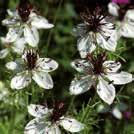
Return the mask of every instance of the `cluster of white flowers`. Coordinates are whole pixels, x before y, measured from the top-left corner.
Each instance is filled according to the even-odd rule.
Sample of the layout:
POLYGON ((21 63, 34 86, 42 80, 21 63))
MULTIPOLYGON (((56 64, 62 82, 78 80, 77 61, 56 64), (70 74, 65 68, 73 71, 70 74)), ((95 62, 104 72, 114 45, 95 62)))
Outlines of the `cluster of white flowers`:
MULTIPOLYGON (((2 59, 6 57, 10 52, 14 52, 20 55, 21 55, 21 57, 7 63, 6 64, 6 68, 12 71, 14 71, 15 75, 11 80, 11 84, 10 85, 11 89, 18 90, 23 89, 28 86, 32 81, 33 79, 41 88, 48 89, 52 89, 54 85, 53 82, 51 75, 49 73, 57 69, 58 67, 58 63, 54 60, 50 58, 40 58, 39 55, 38 50, 39 36, 38 29, 49 29, 53 27, 54 27, 54 25, 49 23, 47 19, 39 15, 39 14, 36 10, 31 4, 28 0, 21 0, 16 10, 12 10, 8 9, 7 11, 8 15, 9 15, 7 19, 3 20, 2 23, 3 25, 8 27, 8 32, 5 37, 1 37, 1 41, 3 45, 3 49, 0 52, 0 58, 2 59)), ((84 129, 84 124, 83 124, 72 118, 68 117, 64 117, 62 114, 63 107, 62 103, 56 107, 52 109, 48 109, 48 108, 44 106, 31 104, 28 108, 28 112, 36 118, 34 119, 27 124, 25 130, 25 134, 61 134, 61 132, 58 126, 62 126, 64 129, 69 131, 70 132, 78 132, 84 129)), ((0 93, 0 100, 4 100, 5 96, 8 96, 9 92, 6 92, 5 87, 2 87, 4 91, 0 93)), ((14 100, 15 102, 15 97, 14 100)))
POLYGON ((24 88, 30 84, 32 79, 41 87, 46 89, 50 89, 53 88, 53 82, 51 77, 48 73, 57 69, 58 67, 58 63, 50 58, 39 58, 39 55, 37 49, 38 49, 39 37, 38 29, 48 29, 53 27, 54 25, 49 23, 47 19, 39 15, 38 13, 29 1, 22 0, 19 4, 16 10, 9 10, 8 8, 7 12, 9 16, 8 18, 2 21, 3 25, 7 26, 9 28, 8 32, 6 36, 1 38, 2 42, 6 48, 0 51, 0 56, 1 58, 5 58, 10 51, 16 52, 22 55, 22 57, 13 61, 7 63, 6 66, 8 69, 13 70, 16 72, 16 76, 11 80, 11 88, 14 89, 20 89, 24 88), (27 48, 26 46, 27 44, 31 46, 33 48, 27 48))
POLYGON ((7 26, 9 28, 6 37, 2 37, 1 40, 4 46, 4 49, 0 51, 0 58, 5 58, 11 49, 19 54, 22 54, 26 44, 30 45, 32 47, 37 47, 39 42, 39 36, 38 29, 49 29, 53 27, 54 27, 54 25, 49 23, 47 19, 41 16, 36 13, 37 11, 33 8, 29 2, 26 2, 24 6, 23 0, 21 4, 21 2, 16 10, 7 10, 7 12, 9 16, 8 18, 2 21, 3 25, 7 26))
MULTIPOLYGON (((115 52, 116 50, 117 43, 121 36, 126 37, 134 37, 134 9, 128 10, 127 10, 125 15, 124 16, 123 20, 117 22, 115 18, 115 21, 111 23, 107 16, 103 15, 102 9, 100 7, 96 7, 94 11, 91 11, 87 10, 81 13, 81 17, 84 22, 84 23, 79 24, 76 28, 74 28, 73 32, 78 38, 78 42, 77 47, 79 52, 82 59, 78 59, 71 63, 72 67, 76 69, 80 74, 74 78, 75 79, 71 82, 70 89, 69 88, 70 92, 72 95, 78 95, 83 93, 87 91, 92 87, 96 89, 97 93, 102 100, 108 104, 112 104, 114 100, 116 95, 115 93, 116 93, 114 85, 119 85, 126 84, 130 82, 132 82, 133 78, 132 74, 122 71, 120 71, 121 65, 121 63, 116 61, 110 60, 107 59, 106 52, 105 53, 103 52, 107 50, 110 51, 115 52), (94 52, 96 48, 97 48, 97 52, 94 52), (100 50, 103 48, 105 50, 100 50)), ((115 3, 109 3, 108 7, 109 9, 109 13, 110 13, 116 17, 119 17, 119 13, 120 7, 115 3)))
MULTIPOLYGON (((108 7, 109 13, 113 15, 115 22, 111 22, 109 18, 105 15, 100 7, 96 7, 94 11, 91 11, 87 9, 80 14, 83 22, 73 29, 73 34, 78 37, 77 48, 80 54, 81 59, 76 59, 71 63, 72 67, 80 73, 72 81, 69 90, 71 95, 78 95, 86 92, 92 87, 96 89, 97 93, 101 99, 105 102, 110 105, 112 104, 116 96, 116 91, 114 85, 120 85, 129 83, 133 81, 133 76, 129 73, 124 71, 120 71, 121 66, 120 62, 109 59, 106 55, 107 51, 115 52, 116 50, 118 40, 122 37, 127 37, 134 38, 134 9, 127 10, 123 17, 120 14, 121 7, 115 3, 109 3, 108 7)), ((8 32, 5 37, 1 37, 1 41, 4 48, 0 52, 0 59, 5 58, 10 52, 14 52, 21 55, 21 57, 13 61, 6 63, 6 68, 15 72, 16 75, 11 79, 11 88, 18 90, 23 89, 28 86, 33 80, 37 83, 39 87, 46 89, 52 89, 54 85, 50 73, 58 68, 58 63, 54 60, 50 58, 40 58, 38 51, 39 36, 38 29, 49 29, 55 26, 49 23, 47 19, 41 16, 31 4, 29 1, 22 0, 19 4, 16 10, 7 10, 8 18, 2 21, 3 25, 8 26, 8 32)), ((70 132, 78 132, 84 129, 84 125, 78 121, 72 118, 63 116, 62 111, 64 107, 63 103, 59 104, 51 109, 45 106, 32 104, 28 106, 28 112, 36 118, 28 123, 25 128, 25 134, 61 134, 59 126, 70 132)), ((7 93, 3 92, 0 97, 1 100, 7 93)), ((113 113, 119 113, 118 109, 114 109, 113 113)), ((120 114, 117 118, 121 118, 120 114)))

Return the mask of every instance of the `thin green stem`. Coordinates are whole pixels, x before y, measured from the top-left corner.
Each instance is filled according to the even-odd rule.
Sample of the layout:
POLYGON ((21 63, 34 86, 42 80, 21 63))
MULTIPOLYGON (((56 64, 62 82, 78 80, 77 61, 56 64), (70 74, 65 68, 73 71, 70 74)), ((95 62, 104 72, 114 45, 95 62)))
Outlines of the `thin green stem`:
POLYGON ((87 115, 90 109, 89 104, 91 100, 89 100, 89 101, 86 108, 84 113, 81 119, 81 122, 84 122, 85 118, 86 116, 87 118, 87 115))
POLYGON ((71 99, 70 104, 68 108, 68 110, 69 112, 72 108, 74 103, 75 97, 74 95, 71 99))
MULTIPOLYGON (((48 39, 46 45, 46 57, 48 53, 48 50, 50 43, 53 31, 53 29, 49 32, 48 39)), ((54 19, 53 24, 55 24, 57 19, 58 13, 62 4, 63 0, 60 0, 56 13, 54 19)))
MULTIPOLYGON (((9 132, 10 134, 14 134, 14 128, 15 124, 16 110, 13 108, 15 107, 10 108, 12 109, 11 112, 11 119, 9 128, 9 132)), ((15 106, 15 100, 14 98, 13 105, 14 106, 15 106)))

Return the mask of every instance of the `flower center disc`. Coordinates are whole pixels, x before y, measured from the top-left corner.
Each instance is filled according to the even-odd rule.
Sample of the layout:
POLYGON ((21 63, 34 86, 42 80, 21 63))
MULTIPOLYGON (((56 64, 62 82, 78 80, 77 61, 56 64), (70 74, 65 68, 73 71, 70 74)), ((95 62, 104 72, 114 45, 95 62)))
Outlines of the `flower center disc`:
POLYGON ((31 11, 33 7, 32 6, 28 0, 21 0, 17 9, 18 9, 18 12, 23 22, 26 22, 27 21, 31 11))
POLYGON ((60 117, 63 115, 64 109, 64 103, 60 102, 62 103, 55 104, 52 115, 50 117, 50 121, 51 119, 52 123, 56 123, 54 122, 59 121, 60 117))
POLYGON ((93 68, 94 75, 95 74, 99 74, 104 73, 104 71, 103 64, 106 59, 106 54, 104 53, 97 55, 97 58, 92 56, 93 55, 88 54, 87 59, 88 59, 91 64, 92 62, 93 68))
POLYGON ((35 68, 36 66, 36 62, 38 58, 38 54, 37 51, 32 50, 28 50, 23 54, 25 55, 25 59, 28 69, 31 70, 35 68))

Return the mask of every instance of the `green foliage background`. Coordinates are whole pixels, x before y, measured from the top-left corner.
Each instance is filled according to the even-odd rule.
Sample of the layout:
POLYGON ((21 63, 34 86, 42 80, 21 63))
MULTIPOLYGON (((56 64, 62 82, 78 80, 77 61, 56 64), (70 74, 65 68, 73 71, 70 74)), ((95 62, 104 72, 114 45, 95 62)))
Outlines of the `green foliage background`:
MULTIPOLYGON (((80 22, 79 17, 75 10, 75 2, 70 0, 30 0, 34 5, 39 8, 40 13, 44 16, 49 19, 50 22, 55 24, 54 28, 50 30, 40 30, 40 38, 39 49, 41 57, 50 57, 54 59, 59 63, 59 69, 52 73, 53 80, 55 84, 54 88, 51 90, 44 90, 40 88, 33 82, 30 86, 23 90, 17 91, 13 91, 10 87, 10 81, 14 74, 5 68, 5 63, 14 59, 19 56, 14 54, 9 56, 5 59, 0 61, 0 80, 4 82, 10 93, 10 95, 6 98, 9 100, 8 104, 5 100, 0 102, 0 134, 23 134, 24 127, 32 118, 27 111, 27 105, 30 103, 37 103, 37 104, 45 102, 64 101, 67 107, 67 114, 76 117, 80 121, 86 124, 86 129, 78 134, 134 134, 134 120, 133 116, 134 112, 134 84, 132 83, 124 86, 120 86, 116 88, 117 93, 117 97, 113 105, 119 102, 123 102, 128 105, 127 110, 131 111, 132 115, 131 119, 127 120, 126 119, 118 120, 116 119, 109 113, 103 115, 97 113, 96 108, 99 105, 104 103, 99 98, 95 93, 96 92, 91 90, 85 94, 74 97, 69 95, 69 91, 68 91, 70 83, 76 73, 74 69, 71 68, 70 63, 73 60, 79 57, 76 46, 76 38, 72 36, 71 32, 73 27, 80 22)), ((134 72, 134 53, 134 39, 121 39, 118 44, 117 52, 108 54, 109 58, 119 60, 121 61, 123 65, 122 69, 127 70, 132 73, 134 72)), ((7 3, 9 8, 16 8, 16 4, 18 3, 18 0, 11 0, 7 3)), ((62 134, 70 134, 63 130, 62 134)), ((0 35, 4 35, 6 28, 4 28, 4 32, 0 35)))

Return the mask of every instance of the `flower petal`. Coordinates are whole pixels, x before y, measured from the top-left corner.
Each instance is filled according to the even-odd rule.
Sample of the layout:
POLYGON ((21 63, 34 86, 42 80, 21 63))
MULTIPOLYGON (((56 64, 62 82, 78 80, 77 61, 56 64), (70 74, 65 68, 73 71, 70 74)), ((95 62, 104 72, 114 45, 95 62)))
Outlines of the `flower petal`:
POLYGON ((83 93, 89 90, 93 84, 93 82, 91 76, 88 76, 84 77, 79 78, 81 79, 76 79, 76 78, 72 81, 69 89, 70 90, 70 94, 74 95, 78 95, 83 93))
POLYGON ((25 67, 24 62, 21 58, 16 59, 15 61, 13 61, 6 63, 6 67, 7 69, 15 71, 15 73, 23 72, 24 70, 24 65, 25 67))
POLYGON ((113 116, 118 119, 122 119, 122 114, 118 108, 114 108, 112 111, 113 116))
POLYGON ((36 134, 37 129, 38 125, 37 122, 38 124, 37 119, 35 119, 31 120, 26 126, 25 129, 24 134, 36 134))
POLYGON ((45 134, 46 133, 45 128, 48 126, 45 124, 46 123, 37 118, 36 118, 32 120, 26 125, 25 129, 24 134, 45 134))
POLYGON ((39 42, 39 34, 36 28, 35 27, 31 27, 31 28, 27 25, 25 25, 24 30, 24 34, 25 40, 30 46, 35 47, 36 47, 39 42))
POLYGON ((34 71, 33 73, 33 77, 32 77, 35 82, 41 87, 45 89, 49 89, 53 88, 53 81, 51 77, 48 73, 41 71, 34 71))
POLYGON ((83 37, 80 38, 77 43, 77 47, 80 53, 81 57, 81 58, 85 58, 86 57, 88 53, 92 53, 95 49, 96 47, 93 40, 92 34, 90 35, 90 34, 83 37))
POLYGON ((101 48, 102 47, 104 49, 111 51, 115 51, 117 44, 118 36, 117 35, 117 31, 115 30, 110 30, 112 29, 107 30, 103 28, 103 29, 105 32, 105 34, 97 34, 97 40, 98 46, 99 44, 101 48))
POLYGON ((40 118, 48 114, 50 111, 47 107, 40 105, 31 104, 28 106, 28 110, 29 114, 30 114, 35 117, 40 118))
POLYGON ((7 12, 10 17, 19 17, 17 10, 15 10, 7 9, 7 12))
POLYGON ((132 9, 133 10, 128 10, 126 13, 125 18, 124 16, 124 20, 121 24, 119 31, 122 36, 128 38, 134 38, 134 33, 133 35, 134 31, 134 10, 132 9))
POLYGON ((102 100, 110 105, 111 104, 112 104, 115 97, 115 89, 113 85, 108 83, 108 82, 103 79, 104 78, 99 77, 98 80, 99 78, 99 82, 97 86, 97 92, 99 96, 102 100))
POLYGON ((19 28, 9 28, 9 30, 7 34, 5 39, 5 43, 11 43, 16 41, 17 39, 18 38, 19 38, 22 33, 21 29, 19 28))
POLYGON ((86 46, 88 43, 88 41, 89 37, 87 36, 83 36, 85 37, 81 37, 78 41, 78 50, 80 51, 86 48, 88 47, 86 46))
POLYGON ((49 23, 50 22, 46 21, 48 20, 43 17, 35 14, 36 13, 31 13, 30 16, 32 20, 31 21, 31 25, 37 28, 38 29, 49 29, 53 27, 54 27, 54 25, 49 23))
POLYGON ((24 134, 36 134, 37 133, 37 129, 38 125, 36 119, 31 120, 26 126, 25 129, 24 134))
POLYGON ((134 9, 130 9, 132 10, 128 10, 126 13, 124 20, 125 22, 129 22, 127 23, 133 26, 134 26, 134 9))
POLYGON ((19 54, 22 54, 24 50, 26 42, 24 38, 18 38, 16 41, 16 43, 15 41, 12 47, 13 51, 19 54))
POLYGON ((49 126, 48 123, 43 120, 42 120, 38 118, 32 120, 26 125, 25 129, 24 134, 61 134, 61 132, 58 126, 54 124, 55 125, 49 126))
POLYGON ((91 64, 86 60, 76 59, 78 60, 73 61, 71 64, 72 67, 78 71, 78 72, 83 73, 85 72, 86 73, 90 71, 92 72, 93 70, 92 64, 91 64))
POLYGON ((10 70, 16 70, 18 67, 17 63, 12 61, 7 63, 6 64, 6 68, 10 70))
POLYGON ((110 73, 113 72, 117 72, 121 67, 121 63, 120 62, 110 61, 105 61, 103 64, 104 68, 106 68, 106 72, 110 73))
POLYGON ((31 77, 27 71, 19 73, 18 72, 17 76, 13 77, 11 81, 11 88, 14 89, 22 89, 29 85, 30 82, 31 84, 31 77))
POLYGON ((78 132, 84 129, 84 124, 81 123, 75 119, 66 117, 60 120, 60 125, 63 126, 64 129, 70 132, 78 132))
POLYGON ((3 20, 2 23, 4 25, 9 27, 12 26, 20 26, 20 18, 18 14, 17 10, 12 10, 8 9, 7 12, 9 16, 8 18, 3 20))
POLYGON ((14 18, 7 18, 9 19, 4 19, 2 22, 3 25, 8 26, 20 26, 20 22, 14 18))
POLYGON ((36 67, 40 70, 46 72, 50 72, 56 70, 58 68, 58 64, 55 60, 48 58, 40 58, 38 59, 36 65, 37 63, 36 67))
POLYGON ((76 28, 73 28, 72 34, 77 37, 83 37, 83 34, 84 36, 87 32, 87 27, 85 23, 80 23, 82 24, 78 24, 76 28))
POLYGON ((120 30, 119 28, 119 32, 123 37, 130 38, 134 38, 134 33, 133 35, 134 31, 134 25, 131 25, 127 23, 123 23, 121 26, 120 30))
POLYGON ((108 5, 108 10, 110 14, 116 17, 118 17, 119 13, 118 12, 120 8, 116 3, 112 2, 111 1, 108 5))
POLYGON ((106 75, 110 81, 113 81, 113 84, 122 85, 122 84, 126 84, 130 82, 132 82, 133 78, 132 79, 132 74, 122 71, 123 72, 117 73, 110 73, 106 75))
POLYGON ((8 55, 9 51, 7 48, 0 51, 0 59, 2 59, 6 57, 8 55))

